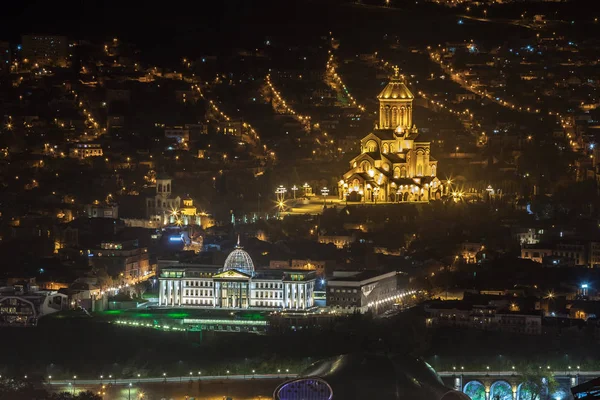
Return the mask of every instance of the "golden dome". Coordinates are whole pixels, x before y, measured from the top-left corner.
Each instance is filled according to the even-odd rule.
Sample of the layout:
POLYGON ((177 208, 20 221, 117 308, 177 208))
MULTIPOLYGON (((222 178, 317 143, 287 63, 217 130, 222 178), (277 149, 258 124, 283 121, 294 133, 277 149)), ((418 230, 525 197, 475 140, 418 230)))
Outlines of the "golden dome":
POLYGON ((413 95, 403 82, 401 77, 398 72, 398 68, 395 68, 395 74, 391 77, 390 81, 377 97, 379 99, 414 99, 413 95))

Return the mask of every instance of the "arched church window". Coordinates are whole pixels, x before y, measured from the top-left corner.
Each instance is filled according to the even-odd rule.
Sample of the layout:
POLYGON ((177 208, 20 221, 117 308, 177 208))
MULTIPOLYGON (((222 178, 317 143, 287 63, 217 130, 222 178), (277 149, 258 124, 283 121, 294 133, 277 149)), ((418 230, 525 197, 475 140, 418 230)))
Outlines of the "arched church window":
POLYGON ((407 176, 407 171, 405 167, 402 167, 400 171, 400 177, 402 178, 406 178, 407 176))
POLYGON ((162 184, 158 184, 158 192, 161 193, 162 193, 163 188, 162 184))
POLYGON ((393 173, 393 177, 397 179, 398 177, 399 179, 401 172, 400 174, 400 169, 399 167, 395 167, 393 173))
POLYGON ((389 145, 386 143, 384 143, 382 147, 382 151, 385 155, 386 154, 389 152, 389 145))
POLYGON ((394 144, 390 144, 389 148, 390 152, 390 153, 394 153, 395 152, 395 148, 394 144))
POLYGON ((418 164, 420 165, 417 165, 417 174, 418 176, 422 176, 423 174, 423 168, 422 164, 418 164))
POLYGON ((390 114, 390 110, 389 106, 386 106, 385 111, 385 128, 389 128, 390 126, 390 119, 391 115, 390 114))
POLYGON ((433 165, 431 167, 431 176, 434 177, 436 176, 436 167, 437 166, 433 165))
POLYGON ((388 171, 390 170, 390 166, 389 163, 383 163, 383 165, 382 166, 384 171, 388 171))
POLYGON ((390 127, 394 128, 395 127, 399 124, 398 113, 398 109, 397 107, 393 107, 391 112, 392 116, 391 119, 391 123, 390 127))
POLYGON ((368 142, 367 143, 366 145, 368 153, 369 152, 377 152, 378 148, 377 142, 376 142, 373 140, 372 140, 368 142))
POLYGON ((369 172, 367 171, 371 170, 371 166, 370 162, 366 161, 363 161, 361 164, 361 168, 362 172, 369 172))

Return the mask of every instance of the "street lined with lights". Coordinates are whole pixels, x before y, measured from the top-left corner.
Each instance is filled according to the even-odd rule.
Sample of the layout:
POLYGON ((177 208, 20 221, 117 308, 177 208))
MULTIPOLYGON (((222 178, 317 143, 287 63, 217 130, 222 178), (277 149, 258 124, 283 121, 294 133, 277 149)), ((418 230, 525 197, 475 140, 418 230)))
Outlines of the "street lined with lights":
POLYGON ((325 80, 328 85, 337 92, 339 92, 348 99, 351 105, 357 108, 361 111, 365 111, 365 107, 359 104, 356 100, 352 95, 347 87, 344 83, 341 77, 337 71, 337 63, 334 54, 330 50, 330 55, 326 64, 326 71, 325 80))
POLYGON ((298 122, 302 124, 303 128, 306 132, 310 131, 311 117, 303 115, 297 113, 282 96, 280 92, 276 89, 271 79, 271 75, 270 73, 265 76, 265 81, 270 91, 274 97, 276 101, 273 102, 273 106, 276 112, 292 115, 298 122))
MULTIPOLYGON (((444 48, 439 52, 433 51, 431 46, 428 46, 428 52, 431 60, 438 64, 442 68, 443 72, 449 75, 453 81, 461 85, 461 87, 479 96, 487 99, 509 109, 532 114, 541 114, 541 109, 530 106, 525 106, 519 105, 501 98, 496 95, 483 90, 477 89, 475 85, 462 76, 461 72, 455 71, 451 64, 443 62, 441 53, 443 53, 447 50, 444 48)), ((559 119, 565 120, 566 117, 558 112, 548 111, 548 116, 555 116, 559 119)))

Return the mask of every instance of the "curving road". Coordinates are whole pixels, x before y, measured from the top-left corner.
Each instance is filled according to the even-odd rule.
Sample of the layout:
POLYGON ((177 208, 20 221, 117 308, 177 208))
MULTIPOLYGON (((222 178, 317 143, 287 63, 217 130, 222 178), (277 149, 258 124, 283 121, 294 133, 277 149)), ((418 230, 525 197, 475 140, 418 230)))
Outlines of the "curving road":
POLYGON ((207 376, 199 375, 173 376, 138 378, 130 378, 126 379, 120 378, 87 379, 47 380, 47 384, 59 386, 83 385, 83 386, 108 384, 128 386, 129 384, 136 385, 146 383, 176 383, 200 381, 205 382, 220 382, 229 380, 233 381, 254 380, 263 380, 274 379, 279 380, 293 378, 298 374, 287 373, 283 374, 260 374, 238 375, 221 375, 207 376))
MULTIPOLYGON (((79 385, 99 385, 106 384, 127 386, 130 384, 135 385, 143 383, 176 383, 202 381, 203 382, 241 381, 256 380, 278 380, 295 378, 299 374, 291 373, 282 373, 278 374, 213 375, 209 376, 199 375, 152 377, 128 378, 129 379, 119 378, 85 379, 47 380, 47 384, 60 386, 79 385)), ((503 371, 467 371, 455 370, 453 371, 439 371, 438 374, 443 377, 449 377, 459 374, 465 376, 509 376, 519 374, 518 371, 511 370, 503 371)), ((554 375, 564 376, 575 375, 586 377, 596 377, 600 376, 600 371, 585 371, 573 369, 574 370, 551 370, 554 375)))

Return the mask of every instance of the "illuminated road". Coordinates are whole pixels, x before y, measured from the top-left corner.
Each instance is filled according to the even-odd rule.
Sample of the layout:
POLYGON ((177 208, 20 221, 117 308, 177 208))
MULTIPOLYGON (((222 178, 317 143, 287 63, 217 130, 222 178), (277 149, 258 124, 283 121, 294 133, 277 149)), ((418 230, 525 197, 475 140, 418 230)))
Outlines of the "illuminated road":
POLYGON ((273 391, 279 384, 287 379, 295 377, 295 374, 274 374, 260 375, 201 376, 164 377, 127 379, 83 379, 51 381, 48 388, 54 392, 66 392, 75 394, 86 391, 90 391, 102 395, 103 400, 154 400, 215 399, 222 400, 228 397, 237 400, 266 400, 272 398, 273 391))
MULTIPOLYGON (((76 386, 89 386, 107 384, 120 386, 137 385, 147 383, 171 383, 194 382, 248 381, 283 380, 296 377, 298 374, 290 373, 283 373, 279 374, 263 374, 229 375, 205 376, 200 375, 156 377, 121 379, 86 379, 52 380, 47 383, 53 386, 72 386, 74 382, 76 386)), ((439 371, 438 374, 443 377, 460 374, 464 376, 480 376, 484 375, 495 376, 508 376, 516 374, 515 370, 499 371, 466 371, 457 369, 453 371, 439 371)), ((576 374, 587 377, 594 376, 600 376, 600 371, 587 371, 572 369, 574 370, 551 370, 554 375, 572 375, 576 374)))
POLYGON ((48 383, 53 386, 68 386, 74 383, 77 385, 98 385, 107 384, 128 386, 129 384, 150 383, 164 383, 198 381, 206 382, 227 380, 228 381, 260 380, 275 379, 283 379, 296 376, 296 374, 284 373, 286 374, 259 374, 237 375, 228 375, 206 376, 199 375, 179 376, 152 377, 144 378, 118 379, 119 378, 109 379, 110 378, 98 379, 52 380, 48 383))
POLYGON ((480 22, 487 22, 494 23, 509 24, 530 29, 536 29, 536 26, 530 25, 518 20, 502 19, 493 19, 477 17, 465 15, 459 15, 460 19, 461 18, 472 20, 480 22))
MULTIPOLYGON (((83 379, 51 381, 48 387, 52 392, 62 392, 77 393, 88 390, 97 393, 103 393, 103 400, 160 400, 164 399, 171 400, 199 399, 222 400, 229 397, 235 400, 271 400, 274 389, 283 381, 296 377, 296 373, 278 374, 235 375, 221 376, 191 376, 124 379, 83 379)), ((461 375, 466 379, 487 376, 499 379, 509 377, 518 373, 514 370, 502 371, 466 371, 458 370, 437 372, 440 376, 448 378, 461 375)), ((600 375, 600 371, 584 371, 573 369, 564 371, 550 370, 557 378, 564 378, 577 375, 582 378, 594 378, 600 375)))

